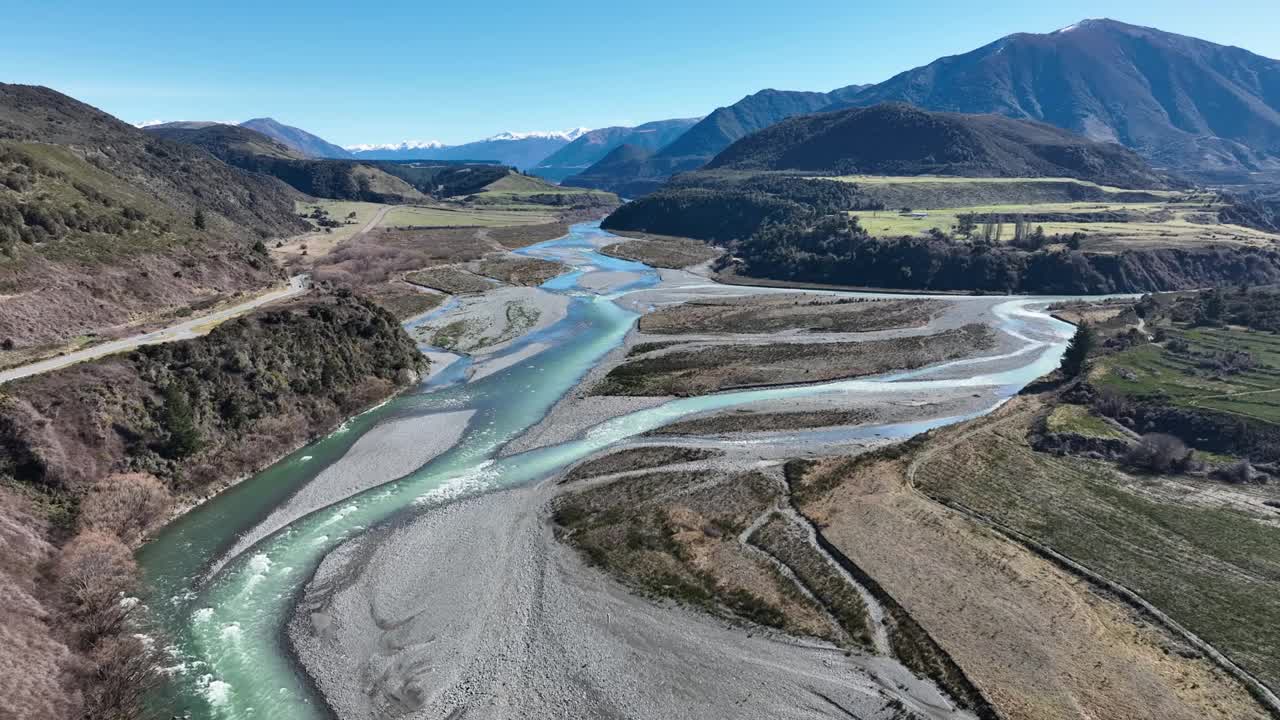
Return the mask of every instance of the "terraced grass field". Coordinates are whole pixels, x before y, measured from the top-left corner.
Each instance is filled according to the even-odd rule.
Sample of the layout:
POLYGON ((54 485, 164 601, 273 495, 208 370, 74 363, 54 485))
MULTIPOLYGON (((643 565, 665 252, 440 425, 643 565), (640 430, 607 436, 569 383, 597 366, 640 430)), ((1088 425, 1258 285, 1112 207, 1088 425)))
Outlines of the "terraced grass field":
POLYGON ((1131 348, 1101 361, 1090 378, 1096 385, 1141 398, 1158 397, 1173 405, 1214 410, 1272 423, 1280 423, 1280 337, 1271 334, 1237 329, 1196 328, 1170 331, 1171 336, 1186 342, 1186 351, 1178 352, 1153 344, 1131 348), (1239 372, 1223 373, 1209 367, 1217 357, 1238 351, 1248 352, 1252 359, 1252 367, 1239 372))

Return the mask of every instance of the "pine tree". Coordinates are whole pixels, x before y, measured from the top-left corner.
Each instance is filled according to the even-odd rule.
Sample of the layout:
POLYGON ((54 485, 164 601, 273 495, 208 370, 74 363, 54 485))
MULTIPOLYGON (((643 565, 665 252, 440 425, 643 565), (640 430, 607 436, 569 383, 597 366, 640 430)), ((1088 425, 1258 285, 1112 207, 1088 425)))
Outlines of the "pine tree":
POLYGON ((195 228, 202 230, 206 229, 206 220, 204 212, 201 208, 197 208, 194 214, 193 221, 195 228))
POLYGON ((175 458, 187 457, 198 451, 201 445, 200 433, 195 421, 194 413, 188 396, 175 384, 171 384, 166 388, 163 417, 165 426, 169 434, 169 438, 166 448, 168 455, 175 458))
POLYGON ((1086 370, 1088 358, 1096 343, 1096 336, 1090 325, 1086 322, 1082 322, 1077 328, 1075 334, 1070 342, 1064 355, 1060 366, 1066 378, 1074 378, 1079 376, 1086 370))

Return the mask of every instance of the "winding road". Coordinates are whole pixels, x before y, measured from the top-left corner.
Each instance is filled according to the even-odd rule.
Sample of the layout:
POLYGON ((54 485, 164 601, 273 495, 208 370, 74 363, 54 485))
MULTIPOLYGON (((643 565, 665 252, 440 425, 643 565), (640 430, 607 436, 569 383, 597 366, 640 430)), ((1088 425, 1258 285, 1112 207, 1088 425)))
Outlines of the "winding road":
POLYGON ((310 284, 308 274, 291 276, 286 287, 270 291, 239 304, 210 313, 189 318, 170 326, 156 330, 99 344, 52 358, 0 371, 0 384, 66 367, 78 363, 132 350, 140 346, 189 339, 205 334, 217 324, 264 305, 297 296, 307 291, 310 284))

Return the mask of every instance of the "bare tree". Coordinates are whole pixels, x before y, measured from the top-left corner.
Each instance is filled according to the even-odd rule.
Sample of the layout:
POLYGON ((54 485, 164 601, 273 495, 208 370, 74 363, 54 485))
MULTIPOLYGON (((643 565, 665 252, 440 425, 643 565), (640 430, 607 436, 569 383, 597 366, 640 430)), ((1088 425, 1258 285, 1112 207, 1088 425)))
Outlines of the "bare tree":
POLYGON ((145 701, 148 694, 158 686, 161 678, 157 669, 161 659, 158 651, 149 643, 134 636, 112 636, 102 640, 90 655, 87 671, 82 677, 84 706, 83 718, 95 720, 134 720, 145 716, 145 701))
POLYGON ((127 544, 138 541, 156 523, 163 520, 171 504, 170 492, 161 481, 152 475, 144 473, 126 473, 108 476, 94 487, 81 504, 81 520, 85 527, 114 534, 127 544))
POLYGON ((56 577, 60 596, 83 646, 90 647, 101 637, 121 630, 132 607, 123 601, 124 597, 135 589, 138 577, 137 566, 129 549, 116 536, 97 530, 85 530, 64 546, 57 562, 56 577))

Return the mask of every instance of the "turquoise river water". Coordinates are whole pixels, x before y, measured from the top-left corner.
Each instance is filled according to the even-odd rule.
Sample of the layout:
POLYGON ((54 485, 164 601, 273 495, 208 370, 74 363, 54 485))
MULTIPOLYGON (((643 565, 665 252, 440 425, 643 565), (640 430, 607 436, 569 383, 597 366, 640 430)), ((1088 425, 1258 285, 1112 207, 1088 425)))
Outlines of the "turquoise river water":
MULTIPOLYGON (((531 255, 553 256, 576 267, 542 287, 571 296, 567 318, 508 349, 513 353, 530 343, 548 344, 548 349, 473 383, 459 383, 461 364, 440 377, 351 420, 334 433, 291 454, 263 472, 231 488, 172 522, 139 552, 155 636, 165 638, 172 661, 167 685, 157 702, 167 715, 192 718, 298 720, 329 717, 329 712, 289 654, 283 632, 294 600, 323 556, 346 539, 415 506, 447 502, 462 495, 536 481, 607 446, 691 414, 760 400, 890 389, 917 390, 940 386, 996 387, 1004 397, 1057 366, 1072 328, 1037 311, 1044 299, 1012 299, 995 308, 1002 328, 1024 342, 1021 348, 1007 355, 1015 369, 955 378, 957 369, 982 362, 966 361, 890 376, 805 386, 754 390, 675 400, 602 423, 573 441, 498 459, 500 447, 537 422, 609 351, 620 344, 638 316, 613 302, 618 295, 657 284, 657 273, 646 266, 597 254, 591 241, 606 234, 595 224, 575 225, 568 236, 521 251, 531 255), (424 435, 431 433, 431 414, 464 409, 476 411, 459 444, 409 475, 308 515, 265 539, 208 576, 209 568, 242 534, 347 451, 359 437, 384 421, 420 418, 424 435), (578 283, 585 274, 603 271, 631 273, 625 287, 610 288, 608 296, 587 291, 578 283), (949 379, 928 379, 945 370, 949 379)), ((855 432, 904 437, 960 418, 861 429, 855 432)))

